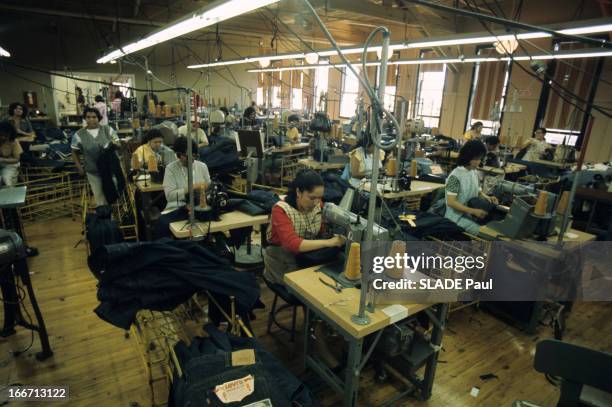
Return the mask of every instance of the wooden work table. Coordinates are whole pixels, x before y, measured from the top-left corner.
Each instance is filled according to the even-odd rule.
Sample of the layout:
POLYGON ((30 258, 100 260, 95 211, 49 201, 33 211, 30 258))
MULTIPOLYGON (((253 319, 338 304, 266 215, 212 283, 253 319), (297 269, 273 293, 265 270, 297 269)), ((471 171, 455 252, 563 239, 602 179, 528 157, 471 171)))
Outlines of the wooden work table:
MULTIPOLYGON (((443 188, 444 184, 433 183, 425 181, 413 180, 411 183, 411 189, 408 191, 401 191, 397 192, 385 191, 382 198, 389 199, 396 199, 408 197, 416 197, 425 195, 434 191, 439 188, 443 188)), ((368 182, 364 184, 364 191, 370 192, 370 183, 368 182)), ((381 192, 379 187, 379 193, 381 192)))
POLYGON ((320 170, 341 169, 347 165, 344 163, 337 163, 321 162, 308 158, 298 160, 298 164, 314 170, 320 170))
MULTIPOLYGON (((563 242, 584 242, 593 241, 597 238, 595 235, 570 228, 566 232, 563 242)), ((489 239, 508 240, 513 240, 509 238, 502 235, 498 232, 485 225, 479 228, 479 235, 485 238, 489 239)), ((547 239, 547 242, 552 243, 557 242, 559 236, 552 236, 547 239)), ((521 241, 527 242, 531 241, 536 242, 532 239, 521 239, 521 241)))
POLYGON ((209 233, 224 232, 245 227, 252 227, 265 224, 269 222, 269 215, 260 215, 254 216, 238 211, 234 211, 220 215, 220 221, 204 222, 196 222, 196 227, 191 231, 187 225, 188 221, 181 221, 170 223, 170 230, 174 237, 178 239, 183 239, 191 237, 199 237, 204 236, 209 233))
MULTIPOLYGON (((325 285, 319 280, 319 276, 330 282, 331 278, 322 273, 315 272, 321 266, 316 266, 285 274, 284 281, 290 290, 306 301, 310 306, 316 309, 340 326, 354 338, 359 339, 392 324, 390 317, 381 310, 386 306, 378 306, 374 313, 368 313, 372 323, 366 325, 359 325, 351 321, 351 316, 358 313, 359 307, 360 290, 355 288, 346 288, 340 293, 325 285), (329 305, 339 300, 349 298, 344 305, 329 305)), ((402 305, 408 309, 408 316, 412 315, 431 306, 431 304, 420 304, 410 303, 402 305)))
POLYGON ((150 181, 152 180, 147 180, 145 186, 145 181, 136 181, 135 183, 139 191, 144 193, 159 192, 164 191, 163 184, 154 182, 150 181))
POLYGON ((308 143, 298 143, 296 144, 291 144, 285 145, 282 147, 276 147, 269 151, 272 153, 280 153, 291 152, 295 150, 310 148, 310 144, 308 143))
POLYGON ((510 163, 503 168, 499 168, 487 166, 479 167, 478 170, 483 172, 500 175, 505 174, 512 174, 520 172, 527 169, 526 165, 514 163, 510 163))
POLYGON ((562 169, 570 168, 572 164, 566 163, 562 163, 545 160, 537 159, 532 160, 527 162, 539 164, 555 168, 562 169))

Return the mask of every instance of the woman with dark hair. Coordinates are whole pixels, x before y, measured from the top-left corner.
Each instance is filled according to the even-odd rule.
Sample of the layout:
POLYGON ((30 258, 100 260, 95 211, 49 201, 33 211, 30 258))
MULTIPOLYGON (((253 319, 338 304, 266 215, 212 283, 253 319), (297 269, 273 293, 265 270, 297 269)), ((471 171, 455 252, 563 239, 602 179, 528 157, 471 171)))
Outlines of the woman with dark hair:
POLYGON ((243 125, 246 126, 254 126, 257 124, 256 121, 256 117, 257 113, 255 108, 251 106, 249 106, 244 110, 243 117, 243 125))
POLYGON ((534 133, 534 137, 529 139, 523 144, 522 149, 526 149, 526 152, 522 159, 525 161, 532 161, 540 159, 542 155, 546 152, 546 149, 550 147, 546 142, 545 137, 547 130, 541 127, 536 129, 534 133))
POLYGON ((100 125, 101 115, 97 109, 85 106, 83 116, 86 122, 86 126, 78 130, 72 137, 71 146, 73 159, 78 171, 82 176, 86 175, 98 206, 107 205, 108 203, 104 194, 102 180, 98 168, 97 162, 104 150, 112 144, 118 149, 120 146, 120 142, 116 133, 109 125, 100 125), (81 154, 83 157, 83 163, 81 163, 81 154))
POLYGON ((267 231, 267 239, 270 245, 265 249, 264 256, 265 269, 263 274, 269 282, 283 284, 283 274, 297 269, 296 255, 302 253, 330 247, 342 246, 345 242, 345 237, 337 235, 326 239, 319 238, 324 229, 322 218, 322 199, 324 191, 324 183, 319 174, 312 170, 303 170, 298 172, 295 178, 290 185, 285 199, 276 203, 272 210, 270 224, 267 231))
MULTIPOLYGON (((358 185, 361 179, 366 178, 370 178, 372 174, 373 157, 372 154, 374 150, 374 145, 369 135, 364 133, 361 139, 353 150, 349 152, 349 166, 350 178, 349 182, 354 186, 358 185)), ((379 150, 379 169, 382 168, 382 163, 385 157, 385 153, 383 150, 379 150)))
POLYGON ((136 149, 132 155, 132 169, 142 168, 144 166, 146 167, 151 157, 154 157, 159 166, 159 164, 167 165, 176 159, 172 159, 174 155, 171 149, 163 145, 163 134, 161 130, 157 128, 153 128, 146 133, 143 139, 143 144, 136 149))
POLYGON ((18 141, 16 141, 17 133, 12 124, 8 122, 0 122, 0 173, 2 184, 8 186, 12 186, 16 184, 18 176, 19 160, 23 151, 18 141))
POLYGON ((84 110, 86 103, 85 97, 84 97, 82 89, 80 87, 76 87, 75 89, 76 93, 76 105, 77 115, 82 115, 84 112, 84 110))
POLYGON ((114 98, 111 104, 111 108, 114 112, 117 118, 121 116, 121 108, 124 97, 123 93, 119 90, 115 92, 114 98))
POLYGON ((95 100, 94 106, 100 113, 102 117, 100 121, 101 126, 102 125, 107 125, 108 123, 108 117, 107 106, 105 102, 103 97, 100 95, 96 95, 94 100, 95 100))
POLYGON ((8 120, 14 127, 16 131, 17 135, 17 140, 27 142, 33 142, 35 137, 35 133, 32 127, 31 122, 27 119, 28 111, 27 107, 23 104, 18 102, 14 102, 9 105, 8 113, 9 115, 8 120))
POLYGON ((464 135, 464 139, 467 140, 478 140, 481 138, 481 134, 483 127, 483 123, 479 121, 477 121, 471 125, 470 130, 467 131, 464 135))
POLYGON ((482 193, 479 183, 477 169, 486 153, 486 148, 483 143, 477 140, 470 140, 461 148, 457 162, 457 167, 451 172, 446 181, 446 208, 445 217, 452 221, 468 232, 474 234, 478 233, 480 225, 473 218, 483 219, 487 216, 487 212, 481 209, 476 209, 468 207, 468 201, 473 198, 481 197, 495 204, 499 203, 495 197, 490 197, 482 193))

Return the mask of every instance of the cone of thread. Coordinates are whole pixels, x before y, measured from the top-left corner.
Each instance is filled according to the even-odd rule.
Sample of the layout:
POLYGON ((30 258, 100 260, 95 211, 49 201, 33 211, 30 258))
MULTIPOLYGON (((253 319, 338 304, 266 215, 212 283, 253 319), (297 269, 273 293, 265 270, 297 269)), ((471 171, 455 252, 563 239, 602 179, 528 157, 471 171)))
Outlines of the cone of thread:
POLYGON ((543 216, 546 215, 547 209, 547 201, 548 203, 547 193, 544 191, 540 191, 534 210, 534 214, 539 216, 543 216))
MULTIPOLYGON (((406 248, 405 242, 401 241, 393 241, 389 256, 395 258, 396 254, 404 255, 406 248)), ((385 275, 390 278, 399 279, 403 278, 404 271, 403 267, 398 267, 397 268, 395 264, 393 267, 385 269, 385 275)))
POLYGON ((148 109, 151 114, 155 112, 156 108, 156 107, 155 103, 153 99, 149 99, 148 102, 148 109))
POLYGON ((132 125, 133 129, 137 129, 140 128, 140 120, 138 119, 133 119, 132 121, 132 125))
POLYGON ((569 202, 569 191, 564 191, 559 201, 556 212, 559 214, 565 214, 567 210, 569 202))
POLYGON ((160 105, 156 105, 155 108, 155 115, 156 117, 160 117, 161 116, 162 108, 160 105))
POLYGON ((158 170, 157 165, 157 161, 155 156, 154 155, 150 155, 148 158, 147 164, 147 168, 149 172, 157 172, 158 170))
POLYGON ((356 280, 361 278, 360 252, 360 244, 356 242, 352 242, 350 247, 344 273, 346 278, 350 280, 356 280))
POLYGON ((164 108, 164 113, 166 117, 168 117, 172 116, 172 112, 171 107, 170 105, 165 105, 164 108))
POLYGON ((179 116, 182 114, 181 106, 178 102, 175 106, 176 115, 179 116))
POLYGON ((418 173, 417 168, 417 164, 416 160, 412 160, 411 162, 410 171, 410 177, 414 178, 416 177, 418 173))
POLYGON ((392 158, 394 157, 388 159, 386 167, 386 171, 387 175, 394 176, 396 175, 397 169, 397 163, 396 158, 392 158))

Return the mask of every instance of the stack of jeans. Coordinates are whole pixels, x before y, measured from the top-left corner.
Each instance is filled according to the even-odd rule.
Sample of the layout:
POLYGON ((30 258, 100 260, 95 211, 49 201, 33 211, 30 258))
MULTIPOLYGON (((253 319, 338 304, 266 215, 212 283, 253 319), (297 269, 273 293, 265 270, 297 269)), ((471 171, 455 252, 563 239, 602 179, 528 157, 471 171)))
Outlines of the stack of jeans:
POLYGON ((318 406, 318 403, 310 391, 289 371, 278 361, 261 347, 254 339, 237 337, 219 331, 211 326, 205 326, 210 337, 205 338, 197 337, 193 339, 190 346, 181 341, 174 347, 182 373, 180 378, 176 370, 169 397, 169 407, 225 406, 227 407, 248 405, 252 403, 261 402, 265 405, 278 406, 293 406, 297 407, 318 406), (244 378, 250 375, 254 378, 253 392, 239 401, 224 404, 214 391, 216 387, 232 381, 244 378), (247 349, 254 350, 253 363, 232 367, 232 352, 247 349))

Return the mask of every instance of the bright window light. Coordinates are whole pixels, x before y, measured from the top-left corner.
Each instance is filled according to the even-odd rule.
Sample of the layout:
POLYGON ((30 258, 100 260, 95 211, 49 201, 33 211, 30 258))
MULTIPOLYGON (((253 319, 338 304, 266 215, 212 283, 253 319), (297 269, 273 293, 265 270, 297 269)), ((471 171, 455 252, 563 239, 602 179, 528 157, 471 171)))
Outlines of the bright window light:
POLYGON ((314 87, 313 108, 317 110, 323 109, 323 106, 319 106, 320 98, 322 94, 328 92, 329 74, 329 69, 328 65, 323 67, 319 67, 315 69, 314 83, 314 87))
MULTIPOLYGON (((355 115, 357 104, 359 85, 359 79, 354 75, 352 71, 345 69, 344 72, 340 106, 340 117, 349 118, 355 115)), ((359 75, 360 66, 354 67, 359 75)))
POLYGON ((292 100, 291 109, 296 110, 302 110, 303 103, 302 98, 302 89, 300 88, 293 88, 292 91, 292 100))
POLYGON ((258 106, 263 106, 264 104, 264 94, 263 87, 259 87, 257 88, 256 97, 256 102, 258 106))
POLYGON ((280 86, 273 86, 272 88, 271 103, 271 107, 274 108, 280 108, 281 106, 281 100, 280 95, 281 89, 280 91, 280 86))
POLYGON ((99 63, 106 63, 126 55, 184 35, 252 11, 280 1, 281 0, 233 0, 225 1, 221 0, 214 3, 212 7, 206 5, 205 9, 192 14, 169 26, 151 34, 140 40, 126 45, 109 53, 96 61, 99 63))
POLYGON ((11 55, 8 51, 1 47, 0 48, 0 57, 10 57, 11 55))
POLYGON ((566 130, 560 129, 547 128, 547 133, 545 134, 545 138, 546 142, 551 144, 558 145, 563 144, 564 140, 566 145, 575 146, 577 140, 580 133, 579 131, 566 130))

